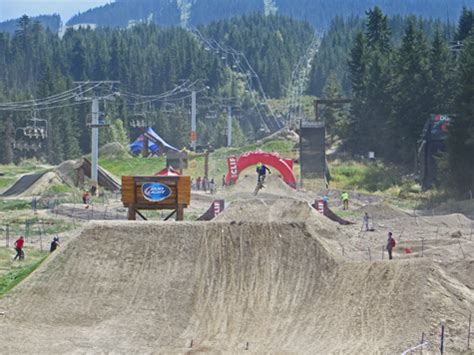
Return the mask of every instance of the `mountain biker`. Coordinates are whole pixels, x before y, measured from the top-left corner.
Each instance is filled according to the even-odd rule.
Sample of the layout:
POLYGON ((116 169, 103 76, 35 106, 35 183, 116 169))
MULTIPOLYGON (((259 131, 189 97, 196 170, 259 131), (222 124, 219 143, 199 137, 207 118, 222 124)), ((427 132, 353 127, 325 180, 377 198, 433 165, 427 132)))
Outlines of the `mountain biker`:
POLYGON ((262 185, 262 187, 265 180, 267 170, 270 175, 271 173, 271 172, 269 168, 265 165, 260 162, 257 164, 256 171, 258 175, 258 183, 262 185))

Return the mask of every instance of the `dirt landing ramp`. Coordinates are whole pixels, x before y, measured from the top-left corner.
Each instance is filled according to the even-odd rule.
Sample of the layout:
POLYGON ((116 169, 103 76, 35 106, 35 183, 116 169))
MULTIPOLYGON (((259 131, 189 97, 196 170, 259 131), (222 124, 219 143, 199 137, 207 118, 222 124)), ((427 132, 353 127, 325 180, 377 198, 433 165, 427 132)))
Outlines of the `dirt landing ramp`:
POLYGON ((442 276, 432 264, 417 261, 341 264, 336 263, 311 229, 302 223, 244 223, 236 222, 136 223, 115 221, 90 224, 79 237, 73 240, 4 299, 0 300, 0 308, 5 314, 0 320, 0 331, 2 335, 2 353, 168 353, 187 352, 192 339, 194 350, 210 351, 241 352, 248 346, 250 351, 264 352, 319 353, 395 353, 412 344, 423 331, 428 332, 441 316, 451 320, 473 305, 468 292, 462 285, 452 282, 447 286, 442 283, 442 276))

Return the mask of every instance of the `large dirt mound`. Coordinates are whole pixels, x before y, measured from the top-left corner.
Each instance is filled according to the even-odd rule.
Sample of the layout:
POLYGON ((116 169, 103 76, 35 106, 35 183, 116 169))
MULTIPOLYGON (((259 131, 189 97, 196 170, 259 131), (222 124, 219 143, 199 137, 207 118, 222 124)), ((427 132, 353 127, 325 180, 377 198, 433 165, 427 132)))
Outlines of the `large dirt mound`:
POLYGON ((0 320, 3 353, 102 353, 172 353, 188 351, 192 340, 194 350, 240 352, 247 348, 253 352, 332 353, 398 353, 416 342, 423 331, 433 338, 437 338, 436 327, 441 320, 450 320, 448 328, 451 352, 459 350, 457 339, 461 334, 459 319, 474 307, 472 291, 453 280, 448 280, 434 264, 427 260, 337 264, 317 236, 317 232, 304 223, 232 222, 131 223, 114 221, 90 224, 79 237, 73 240, 5 298, 0 301, 0 308, 5 314, 0 320))
POLYGON ((327 241, 342 233, 341 229, 338 224, 333 222, 329 219, 318 212, 305 201, 287 198, 282 198, 278 199, 271 199, 239 200, 231 203, 221 214, 216 217, 216 221, 225 221, 229 222, 234 221, 274 222, 305 222, 318 233, 318 237, 322 238, 327 241))
POLYGON ((241 200, 233 202, 228 208, 216 218, 216 220, 223 221, 277 221, 284 222, 305 221, 310 218, 323 219, 307 202, 303 201, 285 198, 287 199, 267 200, 258 199, 254 200, 246 201, 241 200))
POLYGON ((435 208, 434 213, 438 214, 442 214, 459 213, 463 214, 467 217, 474 220, 474 198, 469 200, 459 201, 454 201, 443 203, 439 207, 435 208))
POLYGON ((393 219, 406 217, 409 215, 403 211, 396 208, 385 203, 378 203, 376 204, 372 204, 364 206, 358 208, 359 211, 363 212, 367 212, 372 219, 378 219, 376 220, 385 219, 393 219))
POLYGON ((272 175, 268 175, 265 182, 265 188, 261 189, 255 197, 254 195, 254 191, 257 184, 257 179, 256 175, 241 175, 236 184, 226 188, 223 192, 223 195, 231 199, 263 199, 287 197, 294 197, 296 193, 296 190, 287 185, 278 175, 278 172, 274 172, 272 175))

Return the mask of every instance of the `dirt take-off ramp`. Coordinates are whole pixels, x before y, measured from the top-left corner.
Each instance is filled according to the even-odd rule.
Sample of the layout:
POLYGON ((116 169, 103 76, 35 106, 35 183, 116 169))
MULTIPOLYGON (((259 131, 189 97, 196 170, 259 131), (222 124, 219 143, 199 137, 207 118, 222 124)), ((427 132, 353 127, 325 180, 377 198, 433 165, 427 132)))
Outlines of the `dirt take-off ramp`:
MULTIPOLYGON (((86 229, 0 302, 0 308, 5 314, 0 320, 3 353, 95 353, 102 352, 125 353, 174 353, 192 350, 238 352, 245 350, 261 352, 284 352, 317 354, 340 353, 396 353, 413 344, 422 332, 436 332, 435 327, 441 319, 457 319, 473 306, 472 291, 456 281, 447 281, 442 272, 428 260, 411 261, 342 263, 334 258, 318 235, 329 231, 324 226, 325 217, 314 215, 319 223, 307 224, 300 222, 241 222, 237 221, 164 223, 116 222, 90 223, 86 229)), ((455 337, 461 330, 450 324, 450 336, 455 337)))
POLYGON ((35 173, 37 174, 32 174, 24 175, 20 178, 9 188, 0 196, 4 197, 7 197, 19 195, 23 193, 36 183, 44 174, 45 173, 35 173))

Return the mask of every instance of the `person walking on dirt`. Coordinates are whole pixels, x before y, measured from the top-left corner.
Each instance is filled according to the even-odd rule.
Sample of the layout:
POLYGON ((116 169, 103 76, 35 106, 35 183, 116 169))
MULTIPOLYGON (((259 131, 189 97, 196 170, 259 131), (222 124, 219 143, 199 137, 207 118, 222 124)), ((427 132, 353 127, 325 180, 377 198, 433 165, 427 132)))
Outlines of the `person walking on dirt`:
POLYGON ((369 220, 370 218, 367 212, 365 212, 363 219, 363 226, 365 227, 365 231, 369 231, 370 230, 369 227, 369 220))
POLYGON ((327 206, 329 201, 329 198, 327 194, 325 194, 322 199, 324 205, 327 206))
POLYGON ((23 249, 24 243, 24 237, 20 235, 19 239, 16 240, 14 246, 15 244, 15 250, 17 254, 15 256, 13 260, 15 261, 18 257, 19 260, 24 260, 24 253, 23 249))
POLYGON ((388 236, 386 248, 388 252, 389 258, 389 260, 392 260, 392 251, 393 249, 396 245, 396 240, 393 238, 392 233, 393 232, 388 232, 388 236))
POLYGON ((60 245, 59 239, 58 237, 54 237, 52 243, 51 241, 50 249, 50 253, 54 252, 60 245))
POLYGON ((212 177, 209 182, 209 190, 211 194, 214 194, 216 192, 215 189, 215 182, 214 177, 212 177))
POLYGON ((197 190, 201 190, 201 182, 202 180, 200 176, 196 179, 196 182, 197 190))
POLYGON ((343 191, 341 195, 341 199, 343 204, 343 210, 348 210, 349 208, 349 194, 347 192, 343 191))
POLYGON ((37 215, 37 198, 35 197, 32 198, 32 204, 31 202, 32 209, 35 215, 36 213, 37 215))
POLYGON ((257 165, 256 170, 256 171, 258 175, 258 183, 262 185, 263 188, 265 186, 263 185, 265 180, 267 171, 268 171, 269 174, 271 174, 271 172, 269 168, 265 165, 259 162, 257 165))

